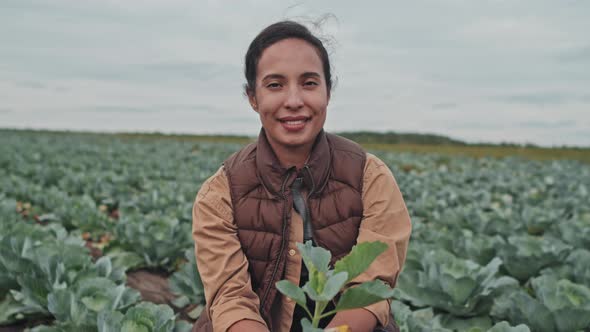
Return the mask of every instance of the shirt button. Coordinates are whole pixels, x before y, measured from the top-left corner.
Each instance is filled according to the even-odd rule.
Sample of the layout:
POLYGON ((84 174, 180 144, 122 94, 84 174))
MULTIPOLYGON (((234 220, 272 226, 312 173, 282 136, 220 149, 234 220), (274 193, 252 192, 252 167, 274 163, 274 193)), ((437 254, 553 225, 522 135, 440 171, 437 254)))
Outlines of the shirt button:
POLYGON ((293 249, 290 249, 288 253, 289 253, 290 256, 294 256, 296 253, 297 252, 293 249))

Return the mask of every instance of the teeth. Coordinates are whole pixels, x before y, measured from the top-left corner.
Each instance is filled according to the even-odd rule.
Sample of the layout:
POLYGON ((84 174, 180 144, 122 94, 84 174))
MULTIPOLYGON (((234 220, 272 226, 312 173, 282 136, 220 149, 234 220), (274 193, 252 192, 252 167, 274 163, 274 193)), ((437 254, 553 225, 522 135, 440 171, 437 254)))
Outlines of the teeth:
POLYGON ((301 124, 302 123, 306 121, 304 120, 296 120, 292 121, 285 121, 286 124, 293 125, 301 124))

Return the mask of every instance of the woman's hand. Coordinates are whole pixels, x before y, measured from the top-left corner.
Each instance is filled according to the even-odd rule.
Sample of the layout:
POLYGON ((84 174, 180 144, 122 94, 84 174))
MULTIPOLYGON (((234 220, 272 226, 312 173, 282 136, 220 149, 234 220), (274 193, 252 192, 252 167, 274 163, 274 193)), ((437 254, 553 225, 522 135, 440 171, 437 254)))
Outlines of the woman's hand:
POLYGON ((227 332, 251 332, 249 331, 256 332, 269 332, 268 328, 265 325, 253 320, 249 320, 245 319, 246 320, 241 320, 230 326, 230 327, 227 332))
POLYGON ((343 325, 347 325, 352 332, 373 332, 377 324, 377 319, 371 312, 367 310, 362 308, 353 309, 342 311, 337 313, 332 320, 328 325, 327 328, 332 328, 337 327, 343 325))
POLYGON ((342 326, 328 328, 324 329, 324 332, 352 332, 352 331, 349 326, 345 325, 340 325, 342 326))

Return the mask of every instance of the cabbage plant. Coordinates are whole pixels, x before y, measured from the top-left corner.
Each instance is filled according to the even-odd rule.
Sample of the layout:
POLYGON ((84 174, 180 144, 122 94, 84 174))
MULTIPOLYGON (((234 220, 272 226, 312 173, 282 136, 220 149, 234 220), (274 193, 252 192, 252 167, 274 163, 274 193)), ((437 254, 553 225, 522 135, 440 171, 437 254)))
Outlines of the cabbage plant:
POLYGON ((172 303, 175 307, 182 308, 190 304, 199 304, 195 309, 188 313, 189 317, 196 319, 204 307, 205 303, 205 299, 204 288, 197 268, 194 248, 192 247, 185 251, 185 257, 188 261, 182 267, 169 278, 168 283, 172 293, 178 296, 172 303))
POLYGON ((276 283, 277 289, 286 296, 292 299, 305 310, 311 320, 305 318, 300 321, 304 331, 308 332, 323 331, 318 328, 320 319, 327 317, 344 310, 359 308, 393 297, 393 290, 382 281, 378 280, 362 283, 346 289, 347 284, 366 270, 377 257, 387 249, 387 245, 381 242, 365 242, 355 245, 349 254, 336 262, 332 270, 329 266, 332 254, 326 249, 312 246, 311 240, 303 244, 297 243, 298 249, 309 272, 309 281, 301 288, 286 279, 276 283), (341 292, 342 293, 335 305, 334 310, 324 312, 329 303, 341 292), (315 302, 315 309, 313 314, 308 310, 306 296, 315 302))
POLYGON ((580 248, 590 248, 590 215, 584 215, 580 216, 575 216, 574 218, 561 221, 555 224, 553 230, 552 228, 553 233, 567 243, 580 248))
POLYGON ((569 254, 563 265, 556 267, 545 269, 541 271, 541 275, 553 275, 558 279, 567 279, 576 283, 590 285, 590 251, 585 249, 576 249, 569 254))
POLYGON ((191 329, 191 325, 183 321, 175 322, 175 315, 172 309, 166 305, 158 305, 148 302, 141 302, 128 310, 125 314, 117 311, 103 311, 98 316, 97 322, 98 332, 189 332, 191 329))
POLYGON ((590 289, 583 285, 573 283, 565 279, 558 280, 553 276, 545 275, 531 280, 531 285, 537 298, 531 297, 524 289, 505 294, 496 300, 490 315, 503 319, 507 319, 512 322, 528 324, 533 331, 548 332, 562 332, 583 330, 590 327, 590 289))
POLYGON ((391 304, 391 309, 394 314, 396 322, 400 329, 400 332, 451 332, 456 331, 479 332, 530 332, 529 327, 523 324, 516 326, 511 326, 508 322, 504 321, 499 322, 494 325, 488 316, 480 316, 467 319, 441 314, 437 315, 431 307, 421 309, 413 311, 406 305, 402 302, 393 300, 391 304))
POLYGON ((140 296, 139 292, 129 288, 122 284, 117 286, 114 282, 106 278, 98 277, 83 280, 69 289, 61 289, 55 290, 48 295, 48 309, 57 321, 50 327, 39 327, 37 331, 96 331, 97 315, 105 310, 124 310, 139 300, 140 296))
POLYGON ((550 310, 558 331, 575 331, 581 329, 585 329, 590 327, 590 288, 580 284, 576 284, 566 279, 558 280, 550 276, 542 276, 532 280, 531 284, 539 301, 550 310))
POLYGON ((400 276, 396 290, 396 297, 409 302, 418 307, 434 307, 459 316, 470 317, 486 314, 489 310, 493 303, 493 298, 506 288, 519 286, 515 279, 505 276, 499 278, 498 271, 502 262, 499 258, 495 258, 486 265, 482 266, 470 260, 463 260, 444 250, 429 250, 424 252, 416 249, 410 249, 408 254, 404 271, 400 276))
POLYGON ((440 233, 445 234, 445 238, 440 242, 438 242, 444 246, 444 248, 461 258, 471 260, 481 265, 486 265, 496 256, 498 248, 505 244, 505 240, 499 235, 490 236, 483 234, 476 234, 468 229, 455 229, 447 233, 440 233))
POLYGON ((113 251, 119 254, 125 252, 134 257, 140 256, 143 260, 142 266, 153 267, 163 267, 170 271, 174 269, 178 259, 181 259, 184 249, 191 246, 192 242, 190 224, 186 223, 182 223, 176 218, 171 216, 156 214, 143 215, 134 213, 135 214, 123 214, 114 228, 114 233, 115 237, 106 250, 106 254, 110 255, 113 251))
POLYGON ((499 255, 503 260, 503 264, 509 274, 523 282, 536 275, 542 268, 560 265, 572 249, 571 245, 567 245, 557 239, 536 237, 528 235, 522 236, 510 236, 504 246, 500 248, 499 255))

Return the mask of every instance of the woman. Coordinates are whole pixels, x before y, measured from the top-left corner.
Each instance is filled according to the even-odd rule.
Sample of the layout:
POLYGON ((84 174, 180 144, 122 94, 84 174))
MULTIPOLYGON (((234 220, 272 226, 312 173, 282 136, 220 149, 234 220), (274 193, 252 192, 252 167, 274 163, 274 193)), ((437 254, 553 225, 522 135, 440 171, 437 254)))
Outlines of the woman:
MULTIPOLYGON (((246 93, 252 109, 259 114, 262 126, 257 142, 247 146, 227 159, 219 170, 203 184, 196 198, 193 213, 193 231, 197 262, 205 290, 207 305, 193 331, 297 331, 303 314, 293 301, 279 293, 274 286, 277 281, 287 279, 296 284, 304 284, 308 277, 295 244, 309 240, 331 251, 334 261, 347 254, 356 242, 381 240, 390 247, 361 275, 349 285, 378 278, 393 286, 404 262, 411 229, 410 219, 401 194, 393 176, 385 164, 353 142, 323 131, 332 84, 329 57, 322 43, 303 26, 290 20, 268 26, 251 43, 245 58, 246 93)), ((346 324, 355 332, 394 329, 388 300, 367 307, 340 312, 322 323, 329 327, 346 324)))

